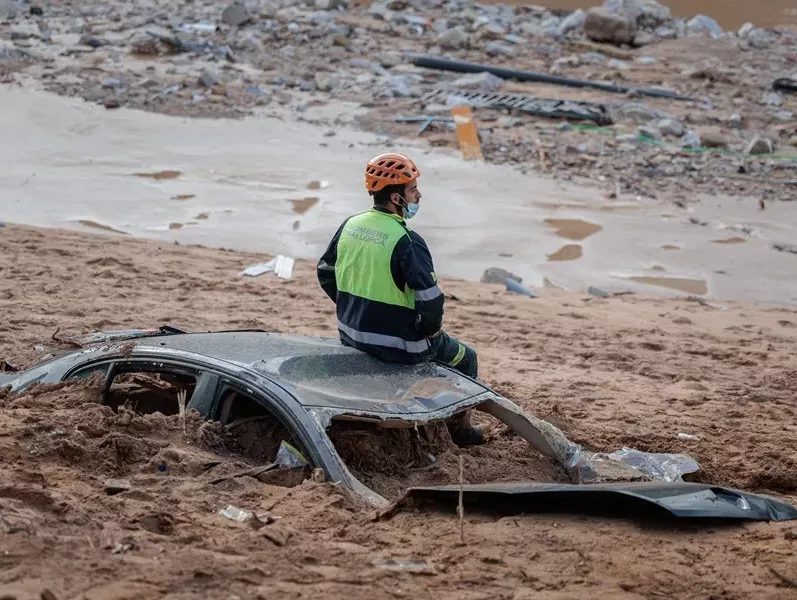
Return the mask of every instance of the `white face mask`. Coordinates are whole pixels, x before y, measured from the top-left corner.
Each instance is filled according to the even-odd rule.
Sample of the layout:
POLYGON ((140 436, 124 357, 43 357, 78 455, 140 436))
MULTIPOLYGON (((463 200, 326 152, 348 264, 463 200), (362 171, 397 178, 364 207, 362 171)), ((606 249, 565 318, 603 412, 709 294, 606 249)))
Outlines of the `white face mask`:
POLYGON ((408 203, 405 198, 399 195, 399 196, 403 202, 402 207, 404 210, 404 218, 408 220, 412 218, 418 213, 419 207, 419 203, 408 203))

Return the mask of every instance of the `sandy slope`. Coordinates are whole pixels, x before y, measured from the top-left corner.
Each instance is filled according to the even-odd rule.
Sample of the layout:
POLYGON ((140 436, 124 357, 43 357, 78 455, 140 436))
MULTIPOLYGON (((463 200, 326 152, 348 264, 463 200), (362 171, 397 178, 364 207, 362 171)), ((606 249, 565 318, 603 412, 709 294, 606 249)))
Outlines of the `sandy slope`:
MULTIPOLYGON (((214 456, 214 428, 191 422, 185 439, 176 419, 113 414, 90 404, 95 392, 82 387, 0 400, 0 594, 35 599, 47 587, 59 598, 192 598, 417 597, 430 594, 445 598, 707 598, 790 598, 795 594, 771 569, 797 580, 795 523, 676 530, 631 522, 545 516, 495 520, 471 515, 465 524, 466 544, 460 546, 458 522, 449 515, 401 514, 391 521, 374 523, 371 514, 328 486, 308 483, 288 491, 247 478, 214 486, 201 466, 214 456), (229 504, 284 517, 258 530, 230 523, 215 513, 229 504), (132 480, 134 490, 111 497, 102 492, 105 478, 122 476, 132 480), (391 570, 380 567, 386 557, 427 561, 421 571, 391 570), (164 461, 170 466, 163 474, 155 467, 164 461)), ((725 310, 691 301, 624 296, 605 299, 551 292, 536 300, 507 294, 502 288, 447 280, 446 329, 472 343, 480 353, 483 379, 536 414, 553 420, 574 439, 602 450, 629 445, 645 450, 690 452, 705 466, 707 480, 797 498, 797 470, 795 409, 797 310, 726 303, 725 310), (700 442, 679 441, 678 432, 698 435, 700 442)), ((52 332, 169 324, 189 329, 257 327, 279 331, 333 334, 333 306, 316 285, 312 264, 300 263, 292 280, 238 278, 236 273, 262 256, 123 238, 6 225, 0 232, 0 358, 26 366, 58 346, 52 332)), ((221 471, 234 472, 243 460, 222 454, 221 471)))

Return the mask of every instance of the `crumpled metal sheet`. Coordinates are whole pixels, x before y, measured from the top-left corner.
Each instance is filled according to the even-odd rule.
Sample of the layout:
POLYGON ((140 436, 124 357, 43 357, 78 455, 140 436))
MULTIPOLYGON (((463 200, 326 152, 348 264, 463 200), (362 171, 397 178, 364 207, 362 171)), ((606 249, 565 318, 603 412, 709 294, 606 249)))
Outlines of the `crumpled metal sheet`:
MULTIPOLYGON (((797 520, 797 508, 779 499, 709 484, 642 482, 581 485, 574 484, 521 483, 466 485, 461 489, 466 512, 497 512, 502 514, 565 513, 633 518, 647 517, 660 518, 665 517, 711 519, 774 521, 797 520)), ((410 488, 389 514, 410 505, 415 509, 456 508, 460 492, 460 485, 410 488)))

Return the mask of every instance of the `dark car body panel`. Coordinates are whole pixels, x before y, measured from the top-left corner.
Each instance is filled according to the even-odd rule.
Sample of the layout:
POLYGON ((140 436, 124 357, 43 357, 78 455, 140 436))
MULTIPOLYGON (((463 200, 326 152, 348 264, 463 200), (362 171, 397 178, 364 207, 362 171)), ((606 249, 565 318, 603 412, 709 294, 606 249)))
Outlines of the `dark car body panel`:
MULTIPOLYGON (((462 488, 463 503, 467 511, 475 512, 481 510, 508 515, 539 513, 571 513, 629 517, 666 517, 708 519, 782 521, 797 519, 797 508, 775 498, 708 484, 641 482, 582 485, 572 484, 517 483, 466 485, 462 488)), ((399 504, 410 502, 414 508, 445 505, 453 507, 457 504, 461 486, 450 486, 410 488, 399 504)))

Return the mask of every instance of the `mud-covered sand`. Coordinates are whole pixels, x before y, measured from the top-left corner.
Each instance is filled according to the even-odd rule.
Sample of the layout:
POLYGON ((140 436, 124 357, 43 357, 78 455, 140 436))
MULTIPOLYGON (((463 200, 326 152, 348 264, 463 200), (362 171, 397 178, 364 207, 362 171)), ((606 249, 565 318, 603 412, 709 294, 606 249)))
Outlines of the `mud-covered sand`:
MULTIPOLYGON (((0 596, 38 599, 46 588, 57 598, 353 598, 437 596, 443 598, 793 598, 796 591, 784 579, 797 580, 797 524, 791 523, 677 528, 631 521, 555 516, 532 516, 498 519, 467 515, 463 546, 456 517, 405 512, 385 522, 373 522, 374 511, 349 499, 333 486, 308 481, 294 488, 267 485, 250 476, 210 482, 246 469, 247 462, 223 449, 218 428, 189 417, 184 431, 178 416, 138 416, 97 406, 95 390, 86 386, 45 388, 19 397, 0 397, 0 596), (235 523, 217 514, 230 504, 257 513, 258 527, 235 523), (107 478, 128 478, 133 489, 109 496, 103 489, 107 478)), ((797 504, 797 470, 795 410, 797 311, 786 308, 620 296, 606 299, 546 290, 537 300, 509 294, 499 287, 447 280, 446 328, 479 350, 482 378, 530 412, 557 423, 572 438, 595 449, 612 450, 626 444, 643 450, 688 452, 699 460, 709 481, 780 496, 797 504), (680 441, 679 432, 699 436, 699 441, 680 441)), ((124 238, 6 225, 0 231, 0 358, 23 368, 60 347, 52 334, 168 324, 192 330, 256 327, 277 331, 334 335, 333 306, 316 285, 313 264, 299 263, 292 280, 238 278, 240 269, 265 257, 124 238)), ((466 457, 476 471, 479 451, 466 457)))

